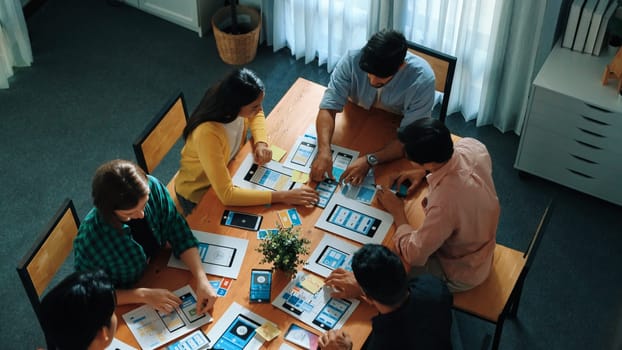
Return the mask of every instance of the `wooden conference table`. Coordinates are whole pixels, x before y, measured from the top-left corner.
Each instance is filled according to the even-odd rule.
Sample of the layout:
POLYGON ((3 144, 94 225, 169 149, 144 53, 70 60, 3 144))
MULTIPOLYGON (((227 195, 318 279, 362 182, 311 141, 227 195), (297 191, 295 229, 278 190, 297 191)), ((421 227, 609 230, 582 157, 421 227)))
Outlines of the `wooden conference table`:
MULTIPOLYGON (((221 226, 220 219, 225 208, 263 215, 262 228, 275 228, 278 221, 276 211, 292 207, 284 204, 265 206, 241 207, 223 206, 211 189, 206 194, 192 214, 186 218, 192 230, 209 232, 247 239, 249 243, 238 278, 232 284, 226 296, 218 299, 211 313, 215 320, 202 328, 207 333, 234 301, 278 325, 282 335, 262 346, 266 349, 278 349, 283 340, 283 335, 292 322, 319 334, 319 332, 269 304, 250 304, 248 300, 251 268, 271 268, 270 264, 258 264, 263 255, 255 250, 260 245, 255 232, 221 226)), ((299 78, 279 102, 267 119, 267 127, 269 142, 289 151, 299 136, 304 134, 308 127, 314 123, 325 87, 303 79, 299 78)), ((401 119, 390 113, 375 109, 368 111, 349 103, 337 117, 333 139, 334 144, 359 151, 361 155, 378 150, 390 140, 396 138, 396 131, 401 119)), ((164 250, 152 262, 138 286, 175 290, 189 283, 193 287, 195 282, 188 271, 166 267, 171 250, 164 250)), ((371 306, 362 301, 343 328, 352 338, 355 349, 360 349, 372 329, 370 319, 378 312, 371 306)), ((311 240, 310 252, 314 250, 326 232, 313 227, 323 209, 296 207, 303 222, 301 234, 311 240)), ((135 347, 139 347, 121 315, 137 307, 136 305, 118 306, 116 312, 119 319, 117 337, 135 347)), ((386 183, 390 173, 408 166, 406 159, 379 166, 375 171, 376 183, 386 183)), ((229 169, 233 175, 247 154, 252 150, 248 141, 230 164, 229 169)), ((272 288, 272 297, 276 296, 287 285, 288 279, 275 273, 272 288)), ((396 230, 392 224, 383 244, 393 249, 391 238, 396 230)), ((422 210, 417 210, 418 217, 411 219, 413 224, 419 224, 424 216, 422 210)), ((220 280, 220 276, 207 276, 211 280, 220 280)), ((420 200, 412 200, 409 205, 417 205, 420 200)), ((414 196, 421 196, 421 190, 414 196)), ((315 187, 315 182, 309 185, 315 187)))

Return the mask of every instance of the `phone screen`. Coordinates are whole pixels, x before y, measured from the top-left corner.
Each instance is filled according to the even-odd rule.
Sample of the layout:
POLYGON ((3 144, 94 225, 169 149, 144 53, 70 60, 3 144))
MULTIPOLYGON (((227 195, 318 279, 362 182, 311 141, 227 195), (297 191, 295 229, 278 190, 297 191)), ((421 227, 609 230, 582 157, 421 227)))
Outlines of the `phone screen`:
POLYGON ((328 303, 324 306, 320 312, 313 321, 313 323, 323 329, 328 330, 333 329, 334 327, 351 305, 350 301, 343 299, 337 299, 331 298, 328 303))
POLYGON ((285 335, 284 339, 293 343, 305 349, 317 349, 318 345, 319 338, 316 334, 309 331, 295 324, 291 324, 285 335))
POLYGON ((291 176, 286 174, 266 167, 253 164, 245 176, 245 180, 260 186, 274 191, 287 190, 291 189, 294 185, 291 176))
POLYGON ((199 242, 198 249, 200 258, 202 262, 206 264, 222 266, 227 267, 231 267, 234 261, 237 250, 236 248, 228 247, 215 244, 208 244, 203 242, 199 242))
POLYGON ((262 216, 254 214, 245 213, 232 211, 230 210, 225 210, 222 217, 221 222, 222 225, 240 228, 248 230, 257 231, 259 228, 262 220, 262 216))
POLYGON ((256 330, 260 325, 249 318, 241 314, 239 314, 228 327, 221 337, 217 340, 213 347, 215 349, 240 350, 246 346, 254 336, 256 330))
POLYGON ((337 182, 329 179, 317 183, 316 190, 319 196, 319 200, 315 205, 320 208, 325 208, 337 187, 337 182))
POLYGON ((334 178, 338 180, 351 162, 353 158, 352 155, 346 154, 347 153, 338 152, 336 156, 335 157, 333 164, 333 174, 334 178))
POLYGON ((251 273, 250 295, 249 298, 250 302, 265 303, 270 302, 271 294, 271 290, 272 274, 271 270, 253 269, 251 273))
POLYGON ((291 162, 302 166, 306 166, 310 159, 315 149, 316 145, 312 143, 302 141, 304 142, 300 143, 293 156, 291 162))
POLYGON ((331 213, 326 220, 330 223, 334 224, 360 234, 370 237, 374 236, 381 223, 381 220, 372 217, 351 209, 349 209, 337 204, 333 208, 331 213))
POLYGON ((176 310, 171 311, 173 312, 167 313, 163 313, 156 310, 158 315, 163 322, 169 332, 173 332, 185 326, 185 323, 176 310))
POLYGON ((351 254, 342 251, 334 247, 327 245, 317 259, 316 263, 331 270, 334 270, 338 268, 342 268, 351 271, 351 254))
POLYGON ((182 301, 180 307, 182 311, 186 317, 190 322, 194 322, 199 319, 205 317, 205 314, 197 314, 197 302, 194 296, 190 293, 187 293, 179 297, 182 301))

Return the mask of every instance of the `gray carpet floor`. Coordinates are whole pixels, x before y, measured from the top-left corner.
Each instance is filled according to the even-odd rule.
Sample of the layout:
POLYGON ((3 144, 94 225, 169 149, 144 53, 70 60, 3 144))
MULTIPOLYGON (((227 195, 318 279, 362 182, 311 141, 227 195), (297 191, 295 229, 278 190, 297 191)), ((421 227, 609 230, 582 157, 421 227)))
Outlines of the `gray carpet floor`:
MULTIPOLYGON (((66 196, 72 198, 81 217, 90 209, 90 178, 98 165, 113 158, 133 159, 132 142, 146 124, 176 91, 183 90, 190 112, 197 105, 206 88, 231 68, 218 58, 212 33, 200 38, 195 33, 130 7, 110 7, 105 1, 49 0, 27 21, 35 60, 32 67, 17 69, 9 90, 0 90, 0 160, 3 203, 0 212, 4 225, 0 232, 4 244, 0 246, 1 314, 0 341, 2 349, 33 349, 44 344, 43 336, 14 268, 66 196)), ((476 128, 473 122, 465 122, 459 114, 453 114, 446 121, 453 133, 477 138, 486 144, 493 158, 494 177, 502 208, 497 241, 524 251, 549 198, 557 194, 557 204, 533 267, 527 278, 517 319, 506 322, 501 344, 501 349, 622 349, 622 227, 622 208, 535 177, 520 179, 513 166, 519 139, 514 133, 503 134, 491 127, 476 128)), ((326 85, 329 76, 326 67, 293 59, 288 50, 273 52, 272 47, 261 46, 256 59, 247 66, 257 71, 268 87, 264 108, 268 113, 296 79, 302 77, 326 85)), ((464 349, 480 349, 483 336, 492 334, 493 326, 456 312, 454 342, 464 349)), ((166 180, 176 171, 178 157, 174 153, 154 173, 166 180)))

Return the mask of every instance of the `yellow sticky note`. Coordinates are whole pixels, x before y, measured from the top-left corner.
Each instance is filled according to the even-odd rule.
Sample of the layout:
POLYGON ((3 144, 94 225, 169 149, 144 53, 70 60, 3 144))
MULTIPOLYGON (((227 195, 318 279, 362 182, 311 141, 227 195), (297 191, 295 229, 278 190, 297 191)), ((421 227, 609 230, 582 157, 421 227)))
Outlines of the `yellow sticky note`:
POLYGON ((299 183, 307 183, 309 180, 309 174, 296 170, 292 170, 292 181, 299 183))
POLYGON ((270 322, 266 322, 260 327, 256 329, 256 333, 260 335, 265 341, 269 341, 279 336, 280 335, 280 331, 276 325, 274 323, 270 322))
POLYGON ((300 283, 302 287, 308 291, 313 294, 317 293, 324 285, 324 281, 314 275, 308 274, 304 276, 300 283))
POLYGON ((279 162, 281 162, 280 161, 286 153, 286 150, 283 149, 273 144, 270 147, 272 151, 272 160, 279 162))

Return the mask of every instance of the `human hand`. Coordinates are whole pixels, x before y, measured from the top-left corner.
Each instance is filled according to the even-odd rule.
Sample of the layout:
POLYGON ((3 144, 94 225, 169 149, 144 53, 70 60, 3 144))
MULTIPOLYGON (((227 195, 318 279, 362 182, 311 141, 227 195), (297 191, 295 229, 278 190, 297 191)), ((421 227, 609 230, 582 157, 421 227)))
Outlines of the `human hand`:
POLYGON ((376 197, 380 203, 389 213, 393 216, 396 227, 401 225, 407 223, 404 208, 404 204, 403 200, 399 198, 391 191, 383 187, 379 187, 376 193, 376 197))
POLYGON ((146 304, 159 311, 165 313, 169 313, 173 311, 175 307, 181 305, 181 299, 177 296, 168 290, 164 289, 148 288, 142 288, 143 295, 143 299, 146 304))
POLYGON ((406 184, 410 183, 406 194, 410 195, 421 182, 425 178, 426 172, 422 169, 415 169, 403 172, 394 177, 390 177, 390 182, 391 184, 395 183, 398 189, 402 184, 406 183, 406 184))
POLYGON ((265 142, 259 142, 255 144, 254 153, 254 160, 257 164, 262 165, 268 163, 272 158, 272 151, 269 147, 265 142))
POLYGON ((349 335, 345 331, 341 330, 329 330, 329 331, 321 335, 318 341, 319 345, 322 350, 351 350, 353 345, 352 341, 349 335))
POLYGON ((319 200, 319 196, 317 192, 311 188, 305 185, 305 186, 287 191, 286 192, 282 202, 291 205, 300 205, 310 207, 316 204, 319 200))
POLYGON ((365 156, 358 158, 351 163, 342 174, 339 180, 340 183, 349 183, 355 185, 360 185, 364 180, 370 168, 370 166, 365 156))
POLYGON ((203 314, 207 312, 212 309, 218 297, 216 293, 207 279, 207 277, 197 283, 196 291, 197 301, 197 314, 203 314))
POLYGON ((312 164, 311 168, 311 172, 310 176, 313 181, 319 182, 323 180, 327 177, 331 179, 334 179, 332 172, 333 165, 331 152, 326 153, 322 153, 318 152, 318 153, 312 164))
POLYGON ((340 268, 336 269, 326 278, 325 283, 327 286, 332 287, 334 291, 330 296, 337 298, 355 298, 361 296, 363 293, 359 285, 354 276, 353 272, 340 268))

